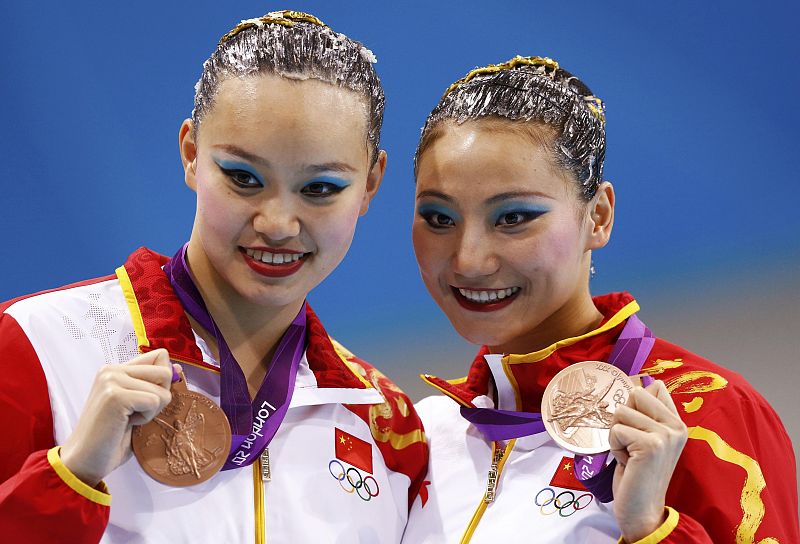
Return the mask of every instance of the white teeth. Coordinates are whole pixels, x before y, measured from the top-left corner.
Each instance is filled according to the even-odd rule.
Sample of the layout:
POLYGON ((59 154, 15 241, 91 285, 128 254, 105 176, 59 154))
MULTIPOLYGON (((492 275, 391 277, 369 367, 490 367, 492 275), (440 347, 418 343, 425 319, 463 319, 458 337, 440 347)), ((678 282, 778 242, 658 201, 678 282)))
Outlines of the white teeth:
POLYGON ((267 264, 282 264, 293 263, 301 259, 305 255, 302 253, 283 254, 277 253, 273 253, 266 251, 254 250, 245 248, 245 253, 254 259, 267 264))
POLYGON ((486 290, 476 291, 460 288, 458 290, 461 295, 473 302, 486 303, 495 302, 511 296, 519 291, 519 286, 510 288, 495 290, 486 290))

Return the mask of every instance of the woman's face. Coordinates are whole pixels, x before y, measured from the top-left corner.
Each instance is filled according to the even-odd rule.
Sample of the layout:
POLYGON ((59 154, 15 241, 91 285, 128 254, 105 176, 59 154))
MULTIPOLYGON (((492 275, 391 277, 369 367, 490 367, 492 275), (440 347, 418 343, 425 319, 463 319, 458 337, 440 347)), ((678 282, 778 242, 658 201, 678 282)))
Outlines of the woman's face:
POLYGON ((197 211, 189 248, 189 261, 200 284, 214 283, 222 295, 261 306, 287 306, 300 301, 340 263, 351 244, 358 217, 364 214, 378 187, 385 167, 384 151, 372 169, 367 144, 367 113, 365 104, 356 93, 314 79, 290 80, 273 74, 229 79, 220 84, 213 106, 202 121, 197 134, 189 120, 181 128, 181 147, 187 183, 197 194, 197 211))
POLYGON ((459 125, 448 123, 419 159, 416 192, 416 211, 413 226, 414 246, 422 277, 429 291, 460 334, 473 343, 488 345, 498 351, 516 353, 526 352, 526 339, 534 329, 547 324, 550 318, 577 299, 588 298, 588 272, 591 248, 599 247, 592 214, 592 205, 581 201, 572 179, 531 136, 518 130, 488 130, 483 121, 472 121, 459 125))

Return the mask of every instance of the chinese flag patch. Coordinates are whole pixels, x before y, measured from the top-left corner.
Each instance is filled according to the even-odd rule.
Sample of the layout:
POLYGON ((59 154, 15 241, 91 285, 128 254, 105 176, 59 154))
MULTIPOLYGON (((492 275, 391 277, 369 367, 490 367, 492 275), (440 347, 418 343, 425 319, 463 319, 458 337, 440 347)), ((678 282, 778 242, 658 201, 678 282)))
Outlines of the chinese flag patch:
POLYGON ((335 427, 335 454, 336 458, 353 466, 371 474, 373 470, 372 453, 372 449, 371 444, 335 427))
POLYGON ((586 489, 582 483, 576 478, 574 471, 574 459, 567 457, 563 457, 550 483, 550 486, 580 491, 586 491, 586 489))

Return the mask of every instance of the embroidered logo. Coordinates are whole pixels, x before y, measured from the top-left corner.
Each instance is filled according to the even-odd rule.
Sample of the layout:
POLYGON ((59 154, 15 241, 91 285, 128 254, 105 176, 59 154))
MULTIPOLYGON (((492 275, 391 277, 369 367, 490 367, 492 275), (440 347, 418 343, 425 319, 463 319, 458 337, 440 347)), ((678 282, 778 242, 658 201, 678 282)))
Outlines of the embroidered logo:
POLYGON ((574 459, 569 457, 562 457, 548 487, 541 489, 535 497, 534 502, 540 509, 541 514, 547 516, 557 513, 562 517, 568 517, 585 508, 593 501, 594 497, 575 476, 574 459), (553 488, 561 488, 566 490, 562 491, 553 488))
POLYGON ((341 488, 348 493, 354 493, 361 499, 366 502, 379 495, 380 489, 376 480, 371 474, 373 469, 372 452, 372 446, 367 442, 335 427, 335 458, 328 463, 328 470, 332 477, 337 480, 341 488), (366 477, 361 471, 367 472, 366 477), (348 467, 344 464, 352 465, 348 467))
POLYGON ((349 464, 368 473, 373 473, 372 450, 371 444, 335 427, 335 458, 349 464))
POLYGON ((540 507, 540 513, 545 516, 554 515, 557 511, 560 517, 568 517, 589 506, 593 500, 593 495, 587 492, 582 494, 577 495, 571 491, 566 490, 559 493, 554 489, 550 487, 545 487, 539 491, 535 497, 535 504, 540 507))
POLYGON ((579 491, 587 491, 583 484, 576 478, 574 470, 574 459, 569 457, 563 457, 557 468, 550 482, 550 486, 579 491))

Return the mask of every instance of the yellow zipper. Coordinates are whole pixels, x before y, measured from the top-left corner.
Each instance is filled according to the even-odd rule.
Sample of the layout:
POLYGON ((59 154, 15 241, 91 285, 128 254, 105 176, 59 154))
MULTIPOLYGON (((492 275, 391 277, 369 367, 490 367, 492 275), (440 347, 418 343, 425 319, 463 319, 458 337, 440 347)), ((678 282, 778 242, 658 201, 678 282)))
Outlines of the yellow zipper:
POLYGON ((255 538, 255 544, 266 544, 265 531, 264 495, 264 483, 261 472, 261 460, 260 457, 252 464, 253 470, 254 500, 255 538))
POLYGON ((460 543, 465 544, 469 543, 488 505, 493 502, 496 496, 503 468, 514 446, 516 439, 511 439, 500 456, 498 449, 498 442, 493 442, 492 447, 492 463, 489 470, 487 490, 482 498, 467 527, 461 539, 460 543))

